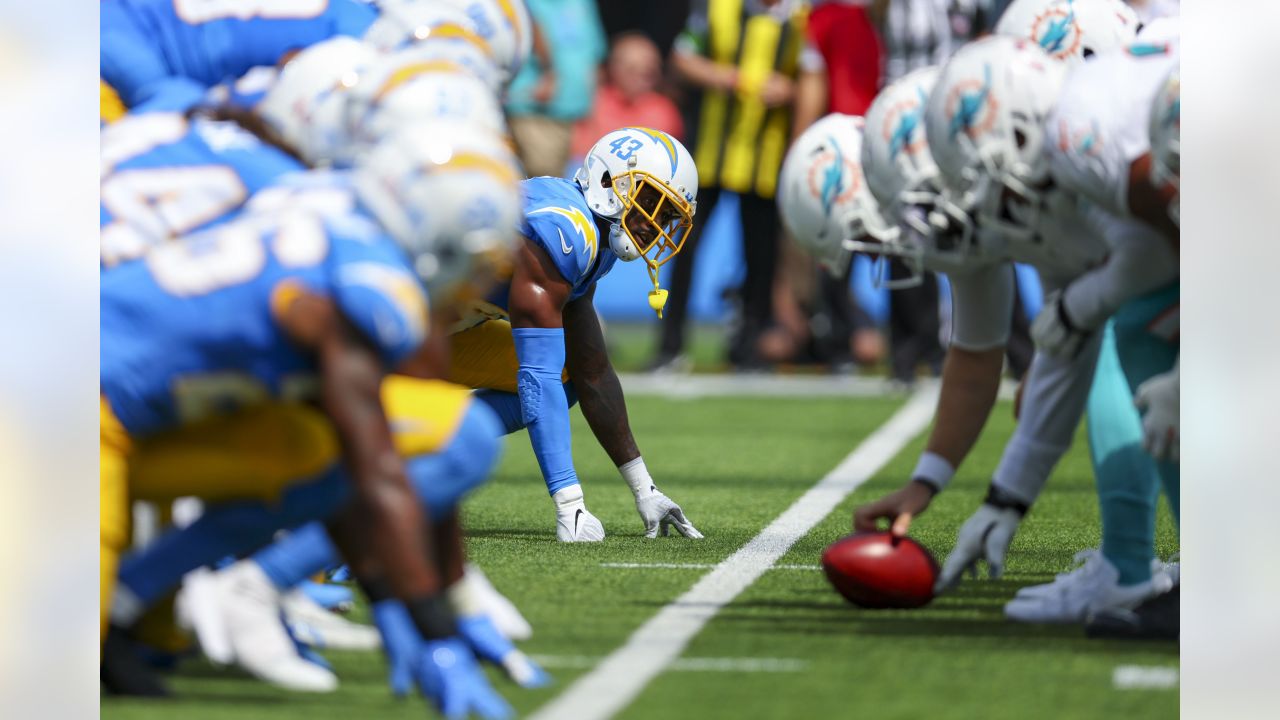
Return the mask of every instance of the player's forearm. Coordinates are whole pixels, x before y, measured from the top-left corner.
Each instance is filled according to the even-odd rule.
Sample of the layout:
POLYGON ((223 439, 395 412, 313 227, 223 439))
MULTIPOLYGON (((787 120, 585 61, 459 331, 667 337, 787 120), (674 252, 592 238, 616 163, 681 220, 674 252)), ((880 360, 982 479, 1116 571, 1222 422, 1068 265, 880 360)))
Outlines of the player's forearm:
POLYGON ((395 449, 380 398, 381 373, 376 359, 350 350, 348 345, 341 344, 328 352, 322 365, 322 397, 324 405, 343 443, 345 456, 355 484, 351 521, 369 538, 369 546, 392 581, 392 591, 402 599, 437 594, 440 580, 428 563, 424 550, 427 522, 405 474, 403 462, 395 449))
POLYGON ((925 450, 946 460, 953 468, 957 468, 977 441, 997 397, 1003 364, 1004 347, 975 351, 952 347, 948 352, 943 369, 941 390, 933 428, 925 450))
POLYGON ((609 366, 603 370, 587 377, 572 377, 582 411, 595 437, 616 466, 620 466, 637 458, 640 454, 630 427, 622 387, 613 368, 609 366))

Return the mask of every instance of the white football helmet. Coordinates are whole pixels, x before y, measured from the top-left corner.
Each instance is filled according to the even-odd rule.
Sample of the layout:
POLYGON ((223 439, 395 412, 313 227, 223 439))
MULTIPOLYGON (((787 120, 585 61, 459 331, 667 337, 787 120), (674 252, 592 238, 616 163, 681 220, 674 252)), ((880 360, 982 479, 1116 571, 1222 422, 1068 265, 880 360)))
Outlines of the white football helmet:
POLYGON ((1098 53, 1120 47, 1134 38, 1141 24, 1135 12, 1121 0, 1014 0, 1003 13, 996 27, 996 33, 1033 41, 1054 58, 1069 62, 1084 60, 1098 53))
POLYGON ((939 194, 938 171, 929 150, 924 124, 925 108, 940 71, 940 67, 932 66, 913 71, 882 89, 868 110, 866 117, 866 134, 862 148, 861 162, 872 193, 887 216, 896 222, 908 222, 903 209, 914 206, 931 206, 939 194))
POLYGON ((1044 119, 1054 105, 1068 66, 1051 58, 1034 43, 1006 36, 991 36, 962 47, 942 69, 925 111, 925 122, 929 148, 938 167, 944 188, 939 212, 930 213, 929 222, 948 235, 948 244, 973 245, 974 221, 986 238, 997 238, 1003 242, 1036 242, 1045 208, 1062 193, 1047 193, 1050 183, 1048 159, 1044 151, 1044 119))
POLYGON ((667 294, 658 283, 658 268, 679 253, 692 226, 698 188, 698 172, 691 155, 680 142, 665 132, 639 127, 625 127, 607 134, 592 146, 574 177, 592 212, 611 221, 610 244, 615 254, 624 261, 644 258, 654 287, 649 297, 651 306, 660 318, 667 294))
POLYGON ((301 51, 284 66, 274 84, 257 107, 257 111, 267 123, 311 165, 331 165, 351 143, 344 122, 344 110, 347 92, 357 84, 360 75, 378 56, 377 50, 364 42, 350 37, 336 37, 315 44, 301 51))
POLYGON ((523 175, 519 163, 505 143, 490 133, 465 126, 438 123, 401 126, 361 158, 352 174, 358 199, 400 245, 427 286, 434 301, 463 302, 483 296, 491 283, 508 273, 523 205, 519 182, 523 175))
POLYGON ((779 179, 777 199, 783 224, 798 243, 814 256, 827 271, 838 277, 846 271, 853 248, 853 241, 867 234, 878 244, 892 241, 897 235, 897 228, 883 218, 878 204, 868 189, 861 166, 864 126, 862 117, 832 113, 814 123, 795 140, 784 159, 779 179))
MULTIPOLYGON (((1149 133, 1152 159, 1151 166, 1151 182, 1159 187, 1169 184, 1178 190, 1180 178, 1180 76, 1179 68, 1175 66, 1158 90, 1153 102, 1149 124, 1149 133)), ((1169 214, 1176 224, 1180 224, 1180 200, 1176 195, 1169 208, 1169 214)))
POLYGON ((461 10, 471 19, 477 32, 490 45, 496 64, 504 70, 508 81, 513 78, 530 56, 532 50, 533 24, 524 0, 436 0, 461 10))
POLYGON ((367 147, 405 124, 437 121, 469 126, 504 138, 508 133, 502 109, 494 95, 484 83, 453 62, 423 57, 421 45, 384 56, 366 70, 357 86, 349 92, 346 120, 349 131, 355 142, 367 147))

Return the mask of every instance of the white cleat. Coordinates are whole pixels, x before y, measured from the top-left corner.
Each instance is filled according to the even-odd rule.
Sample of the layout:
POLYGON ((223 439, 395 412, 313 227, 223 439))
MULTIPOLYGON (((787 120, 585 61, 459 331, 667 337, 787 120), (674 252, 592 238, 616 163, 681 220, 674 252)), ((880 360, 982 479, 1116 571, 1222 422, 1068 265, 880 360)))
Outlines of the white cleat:
POLYGON ((474 564, 468 563, 465 567, 466 576, 480 603, 483 614, 487 615, 498 630, 511 641, 524 641, 530 639, 533 633, 531 625, 512 602, 495 588, 481 569, 474 564))
POLYGON ((358 650, 377 650, 381 648, 380 636, 376 628, 350 621, 316 603, 301 590, 295 589, 283 595, 282 605, 286 621, 296 639, 316 649, 358 650))
POLYGON ((178 596, 177 607, 180 622, 193 631, 204 655, 214 664, 220 666, 231 665, 234 661, 234 653, 225 625, 223 613, 219 605, 218 574, 208 568, 201 568, 184 575, 182 588, 178 596))
POLYGON ((553 495, 557 517, 557 539, 562 542, 594 542, 601 541, 606 537, 602 523, 586 509, 581 486, 573 485, 562 489, 553 495))
POLYGON ((1075 559, 1082 564, 1071 572, 1058 575, 1052 583, 1024 588, 1005 606, 1005 616, 1014 621, 1034 623, 1082 623, 1094 613, 1105 610, 1131 610, 1147 599, 1168 590, 1172 585, 1171 577, 1162 572, 1153 574, 1152 578, 1145 582, 1127 586, 1119 586, 1117 569, 1096 549, 1079 552, 1075 559))
POLYGON ((338 683, 336 676, 330 671, 304 659, 300 656, 282 621, 282 596, 253 560, 243 560, 220 572, 218 579, 218 594, 226 628, 237 664, 257 678, 276 686, 295 691, 324 693, 336 690, 338 683))

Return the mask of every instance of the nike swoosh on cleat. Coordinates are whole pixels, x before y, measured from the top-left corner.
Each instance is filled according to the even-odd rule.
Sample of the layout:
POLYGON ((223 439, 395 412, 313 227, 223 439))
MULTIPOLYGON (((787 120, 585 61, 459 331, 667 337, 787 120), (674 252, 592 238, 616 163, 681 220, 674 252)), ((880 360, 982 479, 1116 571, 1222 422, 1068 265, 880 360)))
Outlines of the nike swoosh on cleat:
POLYGON ((572 253, 572 248, 566 241, 562 231, 557 227, 557 231, 559 234, 562 251, 567 255, 572 253))

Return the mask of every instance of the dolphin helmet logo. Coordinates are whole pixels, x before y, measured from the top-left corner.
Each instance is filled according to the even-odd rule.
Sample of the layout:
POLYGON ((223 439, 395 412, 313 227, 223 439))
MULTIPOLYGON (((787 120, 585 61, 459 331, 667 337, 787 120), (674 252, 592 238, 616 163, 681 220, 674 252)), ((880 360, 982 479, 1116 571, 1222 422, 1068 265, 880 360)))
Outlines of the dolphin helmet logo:
POLYGON ((887 115, 884 125, 884 137, 889 146, 889 156, 892 161, 901 153, 912 155, 924 147, 924 138, 916 138, 916 131, 920 124, 927 101, 927 95, 923 87, 916 86, 917 96, 891 109, 887 115))
POLYGON ((953 138, 962 132, 973 140, 991 129, 995 121, 998 104, 991 91, 993 83, 990 63, 984 65, 982 83, 967 79, 959 81, 951 92, 947 99, 946 107, 951 114, 949 124, 948 135, 953 138))
POLYGON ((1082 41, 1082 33, 1076 20, 1074 2, 1067 2, 1067 8, 1053 7, 1036 17, 1032 24, 1031 39, 1049 54, 1058 59, 1064 59, 1079 54, 1082 41))

